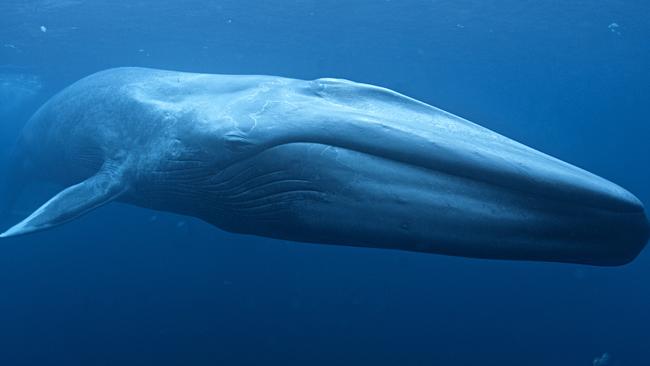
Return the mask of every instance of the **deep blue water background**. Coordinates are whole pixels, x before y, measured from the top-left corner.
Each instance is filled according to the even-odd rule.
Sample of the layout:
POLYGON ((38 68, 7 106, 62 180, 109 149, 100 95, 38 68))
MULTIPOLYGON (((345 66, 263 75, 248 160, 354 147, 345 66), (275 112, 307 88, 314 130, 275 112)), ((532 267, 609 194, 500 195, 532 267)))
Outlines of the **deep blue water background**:
MULTIPOLYGON (((609 352, 612 365, 650 365, 650 250, 625 267, 605 268, 558 264, 476 260, 392 251, 301 244, 228 234, 194 219, 113 204, 55 230, 0 242, 0 365, 568 365, 591 365, 594 358, 609 352)), ((40 103, 65 86, 90 73, 114 66, 142 66, 212 73, 267 74, 301 78, 340 77, 389 87, 464 117, 617 182, 650 205, 650 29, 648 1, 522 1, 320 0, 216 1, 2 0, 0 7, 0 160, 6 164, 11 146, 24 122, 40 103)), ((21 211, 0 219, 4 229, 54 193, 45 188, 23 197, 21 211)))

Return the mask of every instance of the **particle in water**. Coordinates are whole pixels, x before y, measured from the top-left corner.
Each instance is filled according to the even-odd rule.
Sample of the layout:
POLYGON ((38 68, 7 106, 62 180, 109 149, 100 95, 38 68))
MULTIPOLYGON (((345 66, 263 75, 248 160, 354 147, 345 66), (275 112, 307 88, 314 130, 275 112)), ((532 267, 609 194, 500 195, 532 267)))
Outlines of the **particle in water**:
POLYGON ((621 35, 620 28, 619 30, 620 26, 618 23, 614 22, 612 22, 612 23, 608 25, 608 29, 613 33, 619 35, 621 35))
POLYGON ((40 31, 44 33, 48 32, 47 31, 47 27, 43 25, 40 26, 40 31))

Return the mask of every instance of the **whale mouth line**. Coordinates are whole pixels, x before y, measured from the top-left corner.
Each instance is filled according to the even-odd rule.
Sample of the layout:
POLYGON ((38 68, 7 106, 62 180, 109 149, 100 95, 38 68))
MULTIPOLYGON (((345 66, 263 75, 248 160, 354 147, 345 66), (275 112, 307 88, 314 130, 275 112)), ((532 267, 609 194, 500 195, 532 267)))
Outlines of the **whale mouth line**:
POLYGON ((562 188, 559 184, 553 184, 554 182, 535 181, 531 177, 523 175, 524 179, 513 174, 509 171, 500 171, 494 164, 489 165, 492 169, 482 169, 481 161, 469 160, 465 162, 459 159, 449 160, 433 157, 425 164, 416 163, 407 156, 402 157, 379 150, 373 150, 340 144, 336 144, 313 141, 293 141, 277 144, 266 148, 258 153, 282 146, 294 144, 311 144, 343 149, 406 165, 438 174, 443 174, 481 183, 523 195, 551 201, 561 204, 570 204, 603 212, 635 215, 644 213, 644 209, 639 200, 621 188, 596 176, 592 176, 616 187, 627 195, 619 197, 598 197, 599 192, 591 192, 580 186, 562 188))

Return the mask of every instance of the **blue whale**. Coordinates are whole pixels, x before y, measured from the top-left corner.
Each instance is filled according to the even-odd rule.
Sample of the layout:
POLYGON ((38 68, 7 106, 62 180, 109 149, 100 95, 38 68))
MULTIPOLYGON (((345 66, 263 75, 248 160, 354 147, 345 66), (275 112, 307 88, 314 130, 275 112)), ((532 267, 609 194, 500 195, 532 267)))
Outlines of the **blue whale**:
POLYGON ((227 231, 304 242, 397 249, 468 257, 581 263, 595 265, 622 265, 635 258, 648 241, 649 227, 642 203, 628 191, 604 179, 451 114, 388 89, 337 79, 300 80, 268 76, 211 75, 140 68, 118 68, 96 73, 73 84, 46 102, 29 120, 18 143, 9 185, 19 188, 27 177, 59 183, 64 189, 22 221, 0 235, 8 238, 57 226, 115 200, 142 207, 194 216, 227 231))

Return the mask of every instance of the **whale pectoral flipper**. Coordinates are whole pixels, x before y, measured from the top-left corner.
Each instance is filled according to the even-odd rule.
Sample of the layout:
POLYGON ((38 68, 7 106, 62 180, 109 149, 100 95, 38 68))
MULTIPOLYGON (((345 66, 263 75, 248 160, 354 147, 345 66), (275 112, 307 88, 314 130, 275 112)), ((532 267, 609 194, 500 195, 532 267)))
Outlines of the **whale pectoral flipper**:
POLYGON ((126 190, 120 175, 113 171, 103 169, 95 175, 82 182, 67 188, 59 193, 39 208, 24 220, 0 235, 0 238, 16 236, 43 230, 57 226, 72 220, 119 197, 126 190))

